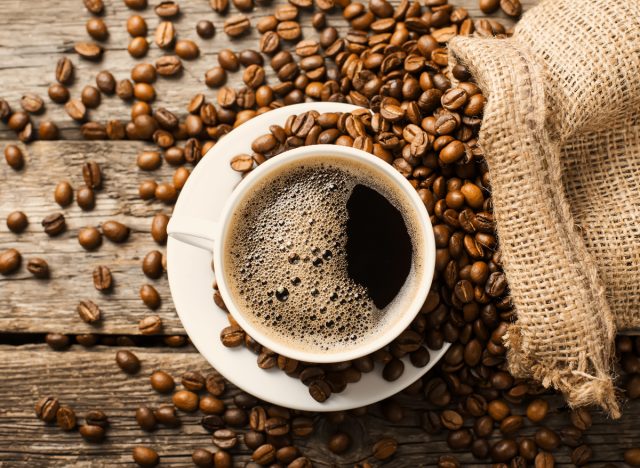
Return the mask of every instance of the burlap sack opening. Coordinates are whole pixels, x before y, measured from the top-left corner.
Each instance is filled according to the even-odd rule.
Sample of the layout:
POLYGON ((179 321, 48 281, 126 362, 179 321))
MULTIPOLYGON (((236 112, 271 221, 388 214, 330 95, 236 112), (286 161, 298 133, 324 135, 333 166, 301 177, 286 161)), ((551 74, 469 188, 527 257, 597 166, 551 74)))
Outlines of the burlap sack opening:
POLYGON ((614 390, 614 340, 616 331, 640 326, 640 2, 635 0, 546 0, 523 16, 510 39, 456 38, 449 43, 451 63, 464 63, 471 71, 488 100, 479 139, 489 165, 495 214, 504 264, 517 317, 506 338, 510 371, 519 377, 530 377, 563 392, 571 406, 598 404, 614 417, 621 415, 614 390))

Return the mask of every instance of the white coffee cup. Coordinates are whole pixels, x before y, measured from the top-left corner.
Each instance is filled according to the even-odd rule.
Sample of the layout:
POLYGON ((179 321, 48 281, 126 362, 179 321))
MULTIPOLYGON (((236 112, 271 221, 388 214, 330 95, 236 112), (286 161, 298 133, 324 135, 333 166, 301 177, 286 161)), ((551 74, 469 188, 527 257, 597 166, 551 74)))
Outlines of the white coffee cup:
POLYGON ((177 240, 205 249, 213 254, 213 262, 218 288, 228 310, 240 326, 256 341, 277 353, 303 362, 318 363, 340 362, 354 359, 370 354, 388 344, 410 325, 424 303, 431 285, 435 264, 435 242, 432 227, 424 204, 411 184, 390 165, 378 158, 364 151, 340 145, 311 145, 290 150, 270 159, 253 170, 239 183, 226 203, 218 222, 197 218, 173 215, 167 227, 168 235, 177 240), (413 210, 419 231, 417 234, 427 243, 423 247, 423 260, 419 266, 421 270, 412 272, 424 279, 410 293, 411 300, 408 305, 404 303, 405 310, 398 314, 398 318, 382 328, 381 332, 368 337, 356 346, 342 351, 333 351, 324 353, 293 348, 261 331, 242 312, 237 306, 225 279, 225 259, 223 243, 232 218, 245 196, 249 192, 266 177, 286 166, 312 160, 316 160, 329 154, 333 159, 356 160, 380 176, 380 180, 393 184, 404 192, 409 203, 402 208, 413 210))

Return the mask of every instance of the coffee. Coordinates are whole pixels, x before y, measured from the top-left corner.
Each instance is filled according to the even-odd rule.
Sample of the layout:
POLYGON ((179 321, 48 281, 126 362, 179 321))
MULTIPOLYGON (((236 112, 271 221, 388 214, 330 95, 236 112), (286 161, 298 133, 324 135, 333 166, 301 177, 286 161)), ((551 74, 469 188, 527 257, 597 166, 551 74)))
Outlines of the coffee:
POLYGON ((310 352, 331 352, 356 347, 396 321, 413 301, 412 293, 422 280, 416 272, 421 270, 424 241, 420 235, 418 214, 413 211, 412 202, 395 181, 389 180, 378 171, 355 160, 325 156, 312 163, 292 163, 268 175, 245 196, 233 218, 224 243, 226 281, 242 315, 265 334, 286 346, 310 352))

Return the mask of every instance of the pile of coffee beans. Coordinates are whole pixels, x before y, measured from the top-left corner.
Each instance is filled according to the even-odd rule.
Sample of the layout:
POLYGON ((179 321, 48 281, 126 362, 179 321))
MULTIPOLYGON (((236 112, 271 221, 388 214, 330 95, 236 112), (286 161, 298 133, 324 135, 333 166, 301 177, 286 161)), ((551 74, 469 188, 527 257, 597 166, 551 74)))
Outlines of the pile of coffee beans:
MULTIPOLYGON (((220 336, 226 346, 245 346, 256 353, 260 368, 278 368, 308 384, 310 393, 321 402, 381 363, 385 380, 395 380, 404 372, 400 358, 408 355, 413 366, 426 366, 430 349, 440 349, 445 341, 453 344, 432 373, 408 387, 403 394, 426 402, 431 409, 421 413, 422 428, 431 435, 445 431, 451 451, 472 453, 477 460, 491 460, 498 466, 554 466, 556 451, 568 447, 573 464, 585 465, 594 457, 585 435, 592 423, 589 411, 550 407, 543 387, 514 377, 508 372, 503 337, 516 316, 509 298, 494 226, 488 169, 477 141, 485 99, 465 67, 449 64, 446 43, 456 35, 507 37, 511 32, 496 19, 472 20, 465 9, 448 4, 447 0, 402 1, 370 0, 367 4, 349 0, 294 0, 274 8, 257 1, 265 13, 254 25, 244 13, 257 6, 250 0, 210 0, 213 12, 226 16, 222 32, 204 18, 194 25, 199 37, 206 40, 219 33, 238 38, 255 28, 261 35, 254 49, 219 51, 217 62, 204 76, 205 85, 219 90, 213 100, 197 92, 182 110, 154 106, 157 80, 177 78, 188 62, 201 56, 197 43, 180 38, 175 17, 181 12, 177 1, 162 2, 153 9, 160 21, 153 32, 138 11, 147 9, 147 0, 123 0, 134 11, 125 25, 131 37, 127 49, 132 58, 141 60, 152 46, 167 52, 152 64, 141 61, 132 68, 129 77, 116 77, 105 69, 75 97, 67 87, 78 77, 71 57, 58 60, 48 95, 53 105, 62 105, 70 119, 79 123, 83 137, 90 140, 143 140, 155 143, 157 150, 138 154, 138 169, 151 175, 164 161, 176 168, 171 181, 144 180, 139 187, 139 198, 173 205, 192 168, 229 130, 270 109, 311 100, 354 103, 368 109, 351 113, 308 113, 294 117, 252 142, 252 153, 234 156, 230 167, 243 174, 289 148, 318 143, 348 145, 367 151, 389 163, 413 185, 429 212, 436 239, 436 274, 427 301, 411 326, 390 346, 357 361, 312 367, 278 355, 254 342, 231 318, 220 336), (91 121, 91 112, 110 94, 131 105, 131 120, 91 121), (566 426, 557 431, 544 424, 550 412, 566 414, 566 426), (351 29, 341 36, 327 13, 338 10, 351 29), (310 19, 318 37, 303 37, 301 24, 310 19), (226 84, 232 73, 242 74, 243 86, 235 88, 226 84)), ((189 372, 183 376, 180 390, 168 372, 156 371, 150 376, 153 389, 173 396, 171 402, 154 408, 142 406, 134 416, 143 431, 180 425, 179 412, 202 412, 202 426, 211 433, 216 452, 203 448, 192 453, 197 466, 232 466, 232 453, 241 442, 254 451, 251 464, 304 468, 312 464, 292 443, 292 436, 309 436, 313 431, 313 420, 297 412, 262 403, 243 393, 228 408, 220 398, 226 386, 221 378, 189 372)), ((32 93, 25 93, 15 109, 0 98, 0 121, 5 122, 21 142, 60 138, 56 124, 46 119, 34 120, 50 104, 32 93)), ((67 349, 71 344, 133 346, 163 331, 160 316, 150 315, 138 323, 144 337, 48 334, 45 341, 55 350, 67 349)), ((52 187, 54 201, 63 209, 75 201, 82 210, 93 210, 103 176, 99 164, 89 161, 81 168, 85 185, 76 189, 63 179, 52 187)), ((103 0, 83 0, 90 17, 85 27, 91 40, 75 43, 76 60, 100 60, 105 52, 100 44, 110 35, 103 0)), ((640 399, 640 338, 618 337, 617 350, 624 375, 620 383, 627 398, 640 399)), ((126 242, 130 229, 114 219, 78 232, 78 241, 83 249, 99 249, 104 236, 111 242, 126 242)), ((37 279, 56 276, 44 259, 30 258, 24 263, 18 249, 0 251, 0 275, 11 275, 24 265, 37 279)), ((71 425, 73 411, 48 396, 37 404, 36 414, 46 422, 62 419, 65 427, 71 425)), ((79 432, 89 441, 101 441, 109 420, 103 412, 90 412, 79 432)), ((117 293, 117 283, 108 265, 101 265, 87 281, 104 294, 117 293)), ((165 256, 157 249, 144 256, 142 274, 153 281, 165 274, 165 256)), ((501 9, 507 16, 518 17, 522 10, 519 0, 479 0, 481 10, 487 14, 501 9)), ((399 442, 387 436, 371 445, 370 460, 390 460, 398 450, 399 442)), ((19 172, 27 163, 24 146, 10 144, 3 149, 7 165, 19 172)), ((390 423, 402 422, 407 410, 393 399, 375 406, 390 423)), ((41 221, 44 232, 53 238, 66 230, 64 213, 52 213, 41 221)), ((348 453, 353 435, 337 430, 326 443, 334 454, 348 453)), ((168 215, 160 213, 151 220, 151 236, 160 246, 166 242, 168 215)), ((140 373, 140 360, 130 351, 116 353, 117 366, 128 374, 140 373)), ((82 300, 76 313, 89 324, 104 320, 98 304, 82 300)), ((132 459, 142 467, 158 464, 158 453, 148 446, 135 447, 132 459)), ((15 210, 5 220, 11 232, 22 233, 30 223, 26 214, 15 210)), ((152 310, 160 305, 158 290, 149 283, 140 287, 141 300, 152 310)), ((640 450, 631 448, 624 453, 626 463, 640 466, 640 450)), ((440 456, 439 467, 460 466, 454 454, 440 456)), ((157 338, 170 347, 186 344, 184 336, 157 338)), ((331 423, 341 423, 344 411, 325 416, 331 423)), ((224 309, 224 302, 214 286, 214 302, 224 309)), ((349 413, 358 417, 369 411, 364 407, 349 413)))
MULTIPOLYGON (((50 396, 45 396, 38 400, 35 405, 35 413, 38 418, 46 423, 56 423, 58 427, 64 431, 71 431, 77 428, 77 419, 75 411, 70 406, 62 405, 56 397, 50 396)), ((85 423, 78 428, 80 434, 84 440, 90 443, 99 443, 104 440, 109 423, 107 415, 102 410, 91 410, 85 414, 85 423)))

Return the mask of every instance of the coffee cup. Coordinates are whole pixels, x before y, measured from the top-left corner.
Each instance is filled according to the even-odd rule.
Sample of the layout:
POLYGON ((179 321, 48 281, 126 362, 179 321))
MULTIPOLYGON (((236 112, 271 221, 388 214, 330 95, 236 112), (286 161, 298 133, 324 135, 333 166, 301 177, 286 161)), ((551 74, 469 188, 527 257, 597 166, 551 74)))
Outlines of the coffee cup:
MULTIPOLYGON (((259 343, 277 353, 303 362, 318 363, 343 362, 370 354, 388 344, 409 326, 421 308, 430 289, 435 263, 435 243, 431 224, 425 206, 410 183, 389 164, 366 152, 350 147, 335 145, 314 145, 292 149, 270 159, 247 174, 233 191, 217 222, 185 216, 173 216, 167 228, 168 235, 175 239, 201 248, 212 253, 218 288, 229 312, 241 328, 259 343), (292 168, 303 168, 325 163, 329 166, 348 168, 354 175, 360 171, 367 174, 381 193, 390 190, 407 224, 413 247, 410 270, 401 290, 402 300, 392 301, 374 313, 384 317, 361 336, 339 337, 345 342, 330 342, 331 333, 321 324, 316 336, 327 333, 318 346, 303 341, 308 340, 308 336, 291 337, 286 326, 278 328, 274 318, 258 319, 238 286, 237 266, 229 252, 235 250, 233 238, 246 218, 238 214, 247 208, 248 199, 259 190, 264 190, 265 185, 291 172, 292 168)), ((357 320, 350 316, 347 321, 356 329, 364 329, 371 318, 366 316, 357 320)), ((275 306, 264 305, 268 311, 279 304, 276 289, 274 297, 265 298, 266 302, 272 301, 275 306)), ((263 259, 271 269, 280 267, 269 264, 276 261, 275 257, 263 259)), ((291 330, 299 322, 285 316, 291 330)), ((313 255, 309 254, 309 263, 313 265, 313 255)), ((311 334, 314 329, 305 325, 311 334)), ((244 226, 245 232, 252 226, 244 226)), ((292 292, 296 288, 289 285, 292 292)))

